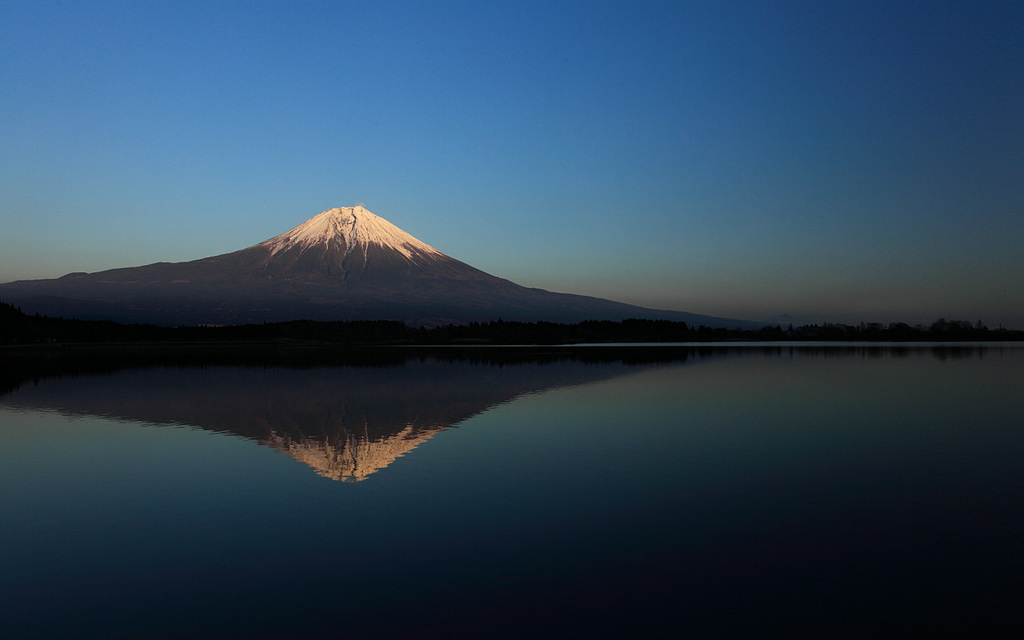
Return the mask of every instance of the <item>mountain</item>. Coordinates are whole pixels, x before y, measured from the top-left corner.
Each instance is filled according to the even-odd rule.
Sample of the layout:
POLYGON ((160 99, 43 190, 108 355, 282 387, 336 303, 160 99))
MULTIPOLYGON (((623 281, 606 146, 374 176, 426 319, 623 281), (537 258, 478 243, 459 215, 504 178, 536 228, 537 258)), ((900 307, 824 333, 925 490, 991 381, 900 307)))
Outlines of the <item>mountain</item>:
POLYGON ((418 327, 496 320, 570 322, 635 318, 665 319, 717 327, 753 327, 755 323, 675 311, 655 310, 597 298, 528 288, 484 272, 448 256, 360 206, 328 209, 289 231, 239 251, 181 263, 161 263, 89 273, 72 273, 56 279, 16 281, 0 285, 0 300, 19 306, 27 313, 80 318, 99 318, 170 325, 251 323, 301 319, 324 320, 393 319, 418 327))

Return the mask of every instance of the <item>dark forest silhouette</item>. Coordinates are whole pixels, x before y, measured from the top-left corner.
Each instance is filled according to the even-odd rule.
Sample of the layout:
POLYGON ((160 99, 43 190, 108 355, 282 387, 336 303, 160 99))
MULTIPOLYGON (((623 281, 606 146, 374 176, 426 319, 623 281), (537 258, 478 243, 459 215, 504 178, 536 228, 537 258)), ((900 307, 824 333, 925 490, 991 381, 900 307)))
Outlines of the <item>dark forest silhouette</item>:
POLYGON ((715 328, 665 320, 586 321, 572 324, 497 321, 435 327, 410 327, 398 321, 376 320, 335 322, 299 321, 223 326, 192 326, 170 327, 145 324, 124 324, 111 321, 55 318, 26 314, 10 304, 0 303, 0 345, 135 343, 317 343, 341 345, 410 345, 567 344, 633 342, 797 341, 1000 341, 1024 339, 1024 331, 988 328, 980 321, 974 322, 940 319, 928 325, 864 323, 853 325, 829 323, 796 327, 766 326, 755 330, 715 328))

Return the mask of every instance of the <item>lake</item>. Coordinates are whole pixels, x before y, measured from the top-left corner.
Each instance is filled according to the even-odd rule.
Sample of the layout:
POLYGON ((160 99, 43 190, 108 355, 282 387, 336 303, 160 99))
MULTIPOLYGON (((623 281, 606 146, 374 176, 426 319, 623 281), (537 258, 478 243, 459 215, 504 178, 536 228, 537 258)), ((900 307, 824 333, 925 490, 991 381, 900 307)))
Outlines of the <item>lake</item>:
POLYGON ((603 637, 740 638, 1017 637, 1024 620, 1024 353, 1022 345, 758 345, 660 347, 383 349, 325 351, 310 349, 62 349, 4 352, 0 358, 0 638, 526 638, 603 637))

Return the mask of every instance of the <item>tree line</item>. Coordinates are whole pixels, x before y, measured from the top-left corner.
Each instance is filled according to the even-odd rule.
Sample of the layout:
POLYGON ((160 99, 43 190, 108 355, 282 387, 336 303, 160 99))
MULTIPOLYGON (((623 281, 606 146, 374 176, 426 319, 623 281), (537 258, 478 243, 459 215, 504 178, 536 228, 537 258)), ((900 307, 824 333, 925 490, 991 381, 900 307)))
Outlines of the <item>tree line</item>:
POLYGON ((493 344, 536 345, 552 344, 759 341, 989 341, 1024 340, 1024 331, 989 328, 980 322, 939 319, 929 325, 864 323, 849 325, 832 323, 791 326, 771 325, 756 329, 715 328, 665 320, 628 319, 621 321, 586 321, 575 323, 496 321, 434 327, 410 327, 398 321, 382 320, 331 322, 302 320, 285 322, 223 326, 192 326, 170 327, 147 324, 128 324, 105 320, 66 319, 26 314, 11 304, 0 303, 0 345, 57 344, 150 343, 291 343, 350 345, 483 345, 493 344))

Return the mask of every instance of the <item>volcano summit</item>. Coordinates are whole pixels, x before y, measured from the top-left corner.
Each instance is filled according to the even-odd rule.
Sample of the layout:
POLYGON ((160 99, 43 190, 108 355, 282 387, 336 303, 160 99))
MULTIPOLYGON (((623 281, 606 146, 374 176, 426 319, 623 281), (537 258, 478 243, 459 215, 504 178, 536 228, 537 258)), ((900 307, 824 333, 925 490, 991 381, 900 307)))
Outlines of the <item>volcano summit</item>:
POLYGON ((182 263, 161 263, 89 273, 72 273, 56 279, 16 281, 0 285, 0 301, 12 303, 28 313, 77 318, 100 318, 167 325, 232 324, 294 320, 399 320, 414 326, 498 320, 569 322, 634 318, 665 319, 718 327, 746 327, 753 323, 674 311, 656 310, 590 297, 528 288, 484 272, 448 256, 360 206, 328 209, 289 231, 239 251, 182 263))

